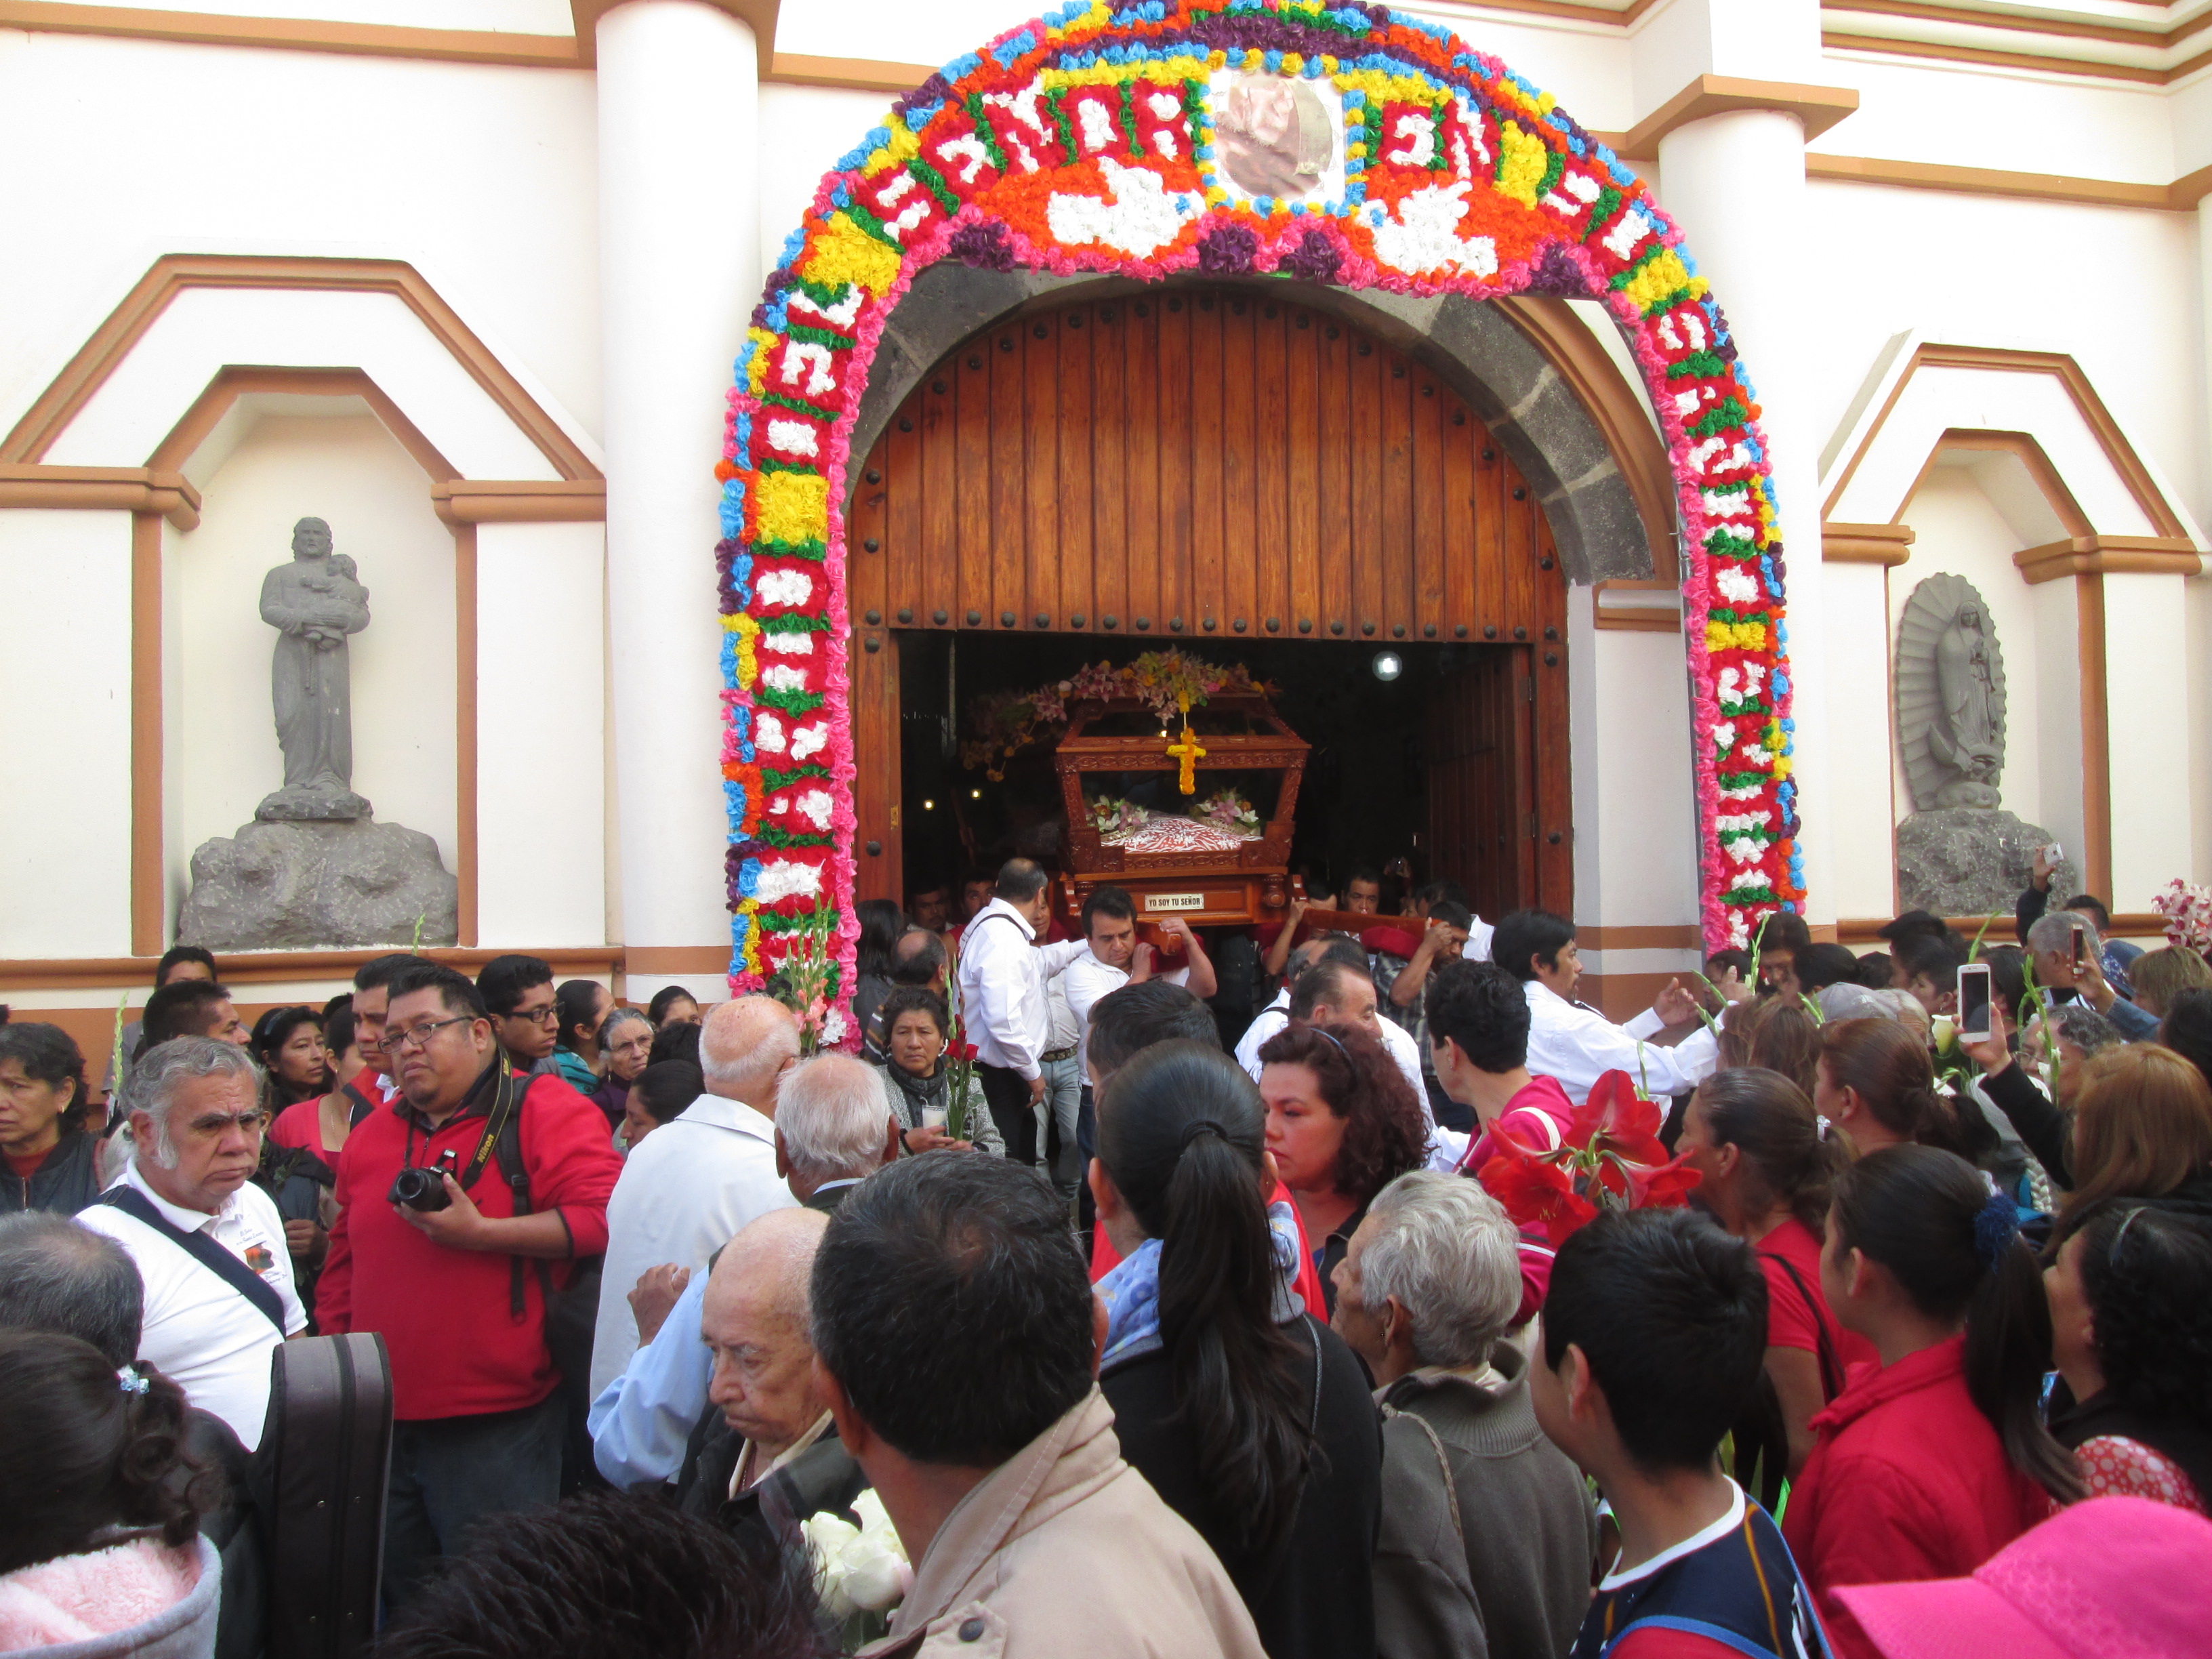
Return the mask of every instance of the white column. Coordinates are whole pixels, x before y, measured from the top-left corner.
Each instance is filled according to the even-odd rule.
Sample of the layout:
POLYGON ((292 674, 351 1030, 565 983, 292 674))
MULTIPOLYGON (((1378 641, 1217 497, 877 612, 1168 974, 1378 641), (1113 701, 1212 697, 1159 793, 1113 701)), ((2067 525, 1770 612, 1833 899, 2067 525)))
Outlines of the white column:
MULTIPOLYGON (((612 738, 616 757, 621 942, 634 951, 727 946, 723 860, 726 836, 720 775, 719 629, 714 548, 719 536, 717 464, 732 368, 758 291, 757 179, 757 46, 750 27, 701 0, 628 0, 600 18, 596 32, 612 738)), ((684 980, 702 996, 726 995, 720 973, 645 968, 653 981, 684 980)))
MULTIPOLYGON (((1825 736, 1828 722, 1821 592, 1820 510, 1816 492, 1820 441, 1809 410, 1808 357, 1820 348, 1818 312, 1810 305, 1802 226, 1807 204, 1803 130, 1797 115, 1778 111, 1742 110, 1708 117, 1668 132, 1660 142, 1659 201, 1686 232, 1686 245, 1729 324, 1762 409, 1779 507, 1786 572, 1788 646, 1795 696, 1796 753, 1809 921, 1831 923, 1837 915, 1831 851, 1837 836, 1825 736)), ((1855 819, 1849 834, 1884 833, 1887 822, 1855 819)))

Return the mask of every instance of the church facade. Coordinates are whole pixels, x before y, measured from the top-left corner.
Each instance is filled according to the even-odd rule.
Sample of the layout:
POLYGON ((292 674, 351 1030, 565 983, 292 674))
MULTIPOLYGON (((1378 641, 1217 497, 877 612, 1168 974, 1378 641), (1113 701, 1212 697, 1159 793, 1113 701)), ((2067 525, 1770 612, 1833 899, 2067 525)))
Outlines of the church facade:
MULTIPOLYGON (((922 858, 913 728, 948 676, 1057 649, 1073 664, 1164 647, 1322 679, 1402 658, 1427 696, 1428 801, 1413 841, 1493 909, 1535 902, 1574 914, 1605 1003, 1622 1007, 1781 902, 1850 943, 1910 902, 1989 895, 2046 836, 2137 934, 2160 889, 2211 868, 2203 209, 2212 182, 2212 36, 2176 5, 1826 6, 1807 0, 1497 0, 1400 12, 1305 5, 1028 7, 716 0, 329 0, 224 12, 0 3, 0 117, 26 169, 0 343, 0 705, 18 810, 0 820, 0 1000, 68 1020, 91 1044, 185 921, 199 850, 230 842, 278 792, 350 793, 434 843, 453 898, 422 935, 471 959, 523 949, 640 997, 672 981, 713 995, 765 966, 763 898, 902 896, 922 858), (308 518, 352 565, 279 612, 338 619, 286 631, 262 593, 308 518), (759 752, 763 712, 781 743, 826 719, 820 752, 759 752)), ((321 999, 367 949, 334 935, 224 957, 251 1003, 321 999)))

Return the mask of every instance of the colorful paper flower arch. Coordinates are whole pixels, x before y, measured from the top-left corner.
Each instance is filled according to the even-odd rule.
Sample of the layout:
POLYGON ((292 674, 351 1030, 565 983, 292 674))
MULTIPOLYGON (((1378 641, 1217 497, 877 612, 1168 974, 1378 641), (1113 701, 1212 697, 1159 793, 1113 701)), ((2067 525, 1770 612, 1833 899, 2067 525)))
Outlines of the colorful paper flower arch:
POLYGON ((1802 903, 1781 551, 1757 403, 1720 313, 1646 186, 1541 93, 1439 26, 1384 9, 1272 0, 1144 0, 1124 9, 1081 3, 1012 31, 929 77, 826 177, 768 284, 738 364, 726 428, 720 544, 733 992, 757 988, 801 918, 831 905, 847 975, 856 937, 844 496, 852 433, 878 337, 915 274, 935 261, 1159 280, 1181 272, 1282 274, 1338 287, 1489 298, 1528 292, 1596 299, 1610 308, 1634 350, 1671 452, 1686 551, 1685 605, 1697 744, 1703 927, 1710 948, 1743 942, 1761 915, 1802 903))

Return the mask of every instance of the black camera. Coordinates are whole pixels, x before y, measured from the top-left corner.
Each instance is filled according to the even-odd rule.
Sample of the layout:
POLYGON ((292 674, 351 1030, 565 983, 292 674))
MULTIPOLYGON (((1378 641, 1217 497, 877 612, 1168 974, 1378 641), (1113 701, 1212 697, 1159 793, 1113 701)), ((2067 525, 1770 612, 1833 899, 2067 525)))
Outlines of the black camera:
POLYGON ((405 1166, 397 1171, 387 1194, 387 1201, 422 1212, 433 1212, 450 1207, 451 1200, 444 1183, 444 1176, 452 1172, 453 1153, 443 1154, 437 1166, 405 1166))

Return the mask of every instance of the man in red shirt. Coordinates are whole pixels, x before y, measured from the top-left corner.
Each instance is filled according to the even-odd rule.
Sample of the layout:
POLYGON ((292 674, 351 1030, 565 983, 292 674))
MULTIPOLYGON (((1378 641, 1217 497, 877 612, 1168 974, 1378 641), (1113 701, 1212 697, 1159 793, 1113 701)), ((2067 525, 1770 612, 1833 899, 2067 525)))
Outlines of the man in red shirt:
POLYGON ((475 986, 453 970, 427 962, 392 978, 381 1045, 397 1072, 400 1098, 368 1115, 345 1145, 334 1194, 340 1207, 317 1303, 325 1332, 380 1331, 391 1352, 395 1419, 385 1541, 386 1605, 404 1605, 439 1557, 453 1552, 476 1522, 557 1499, 564 1423, 559 1373, 546 1344, 546 1296, 566 1286, 573 1260, 605 1252, 607 1204, 621 1168, 599 1110, 557 1078, 516 1078, 501 1061, 490 1018, 475 986))

